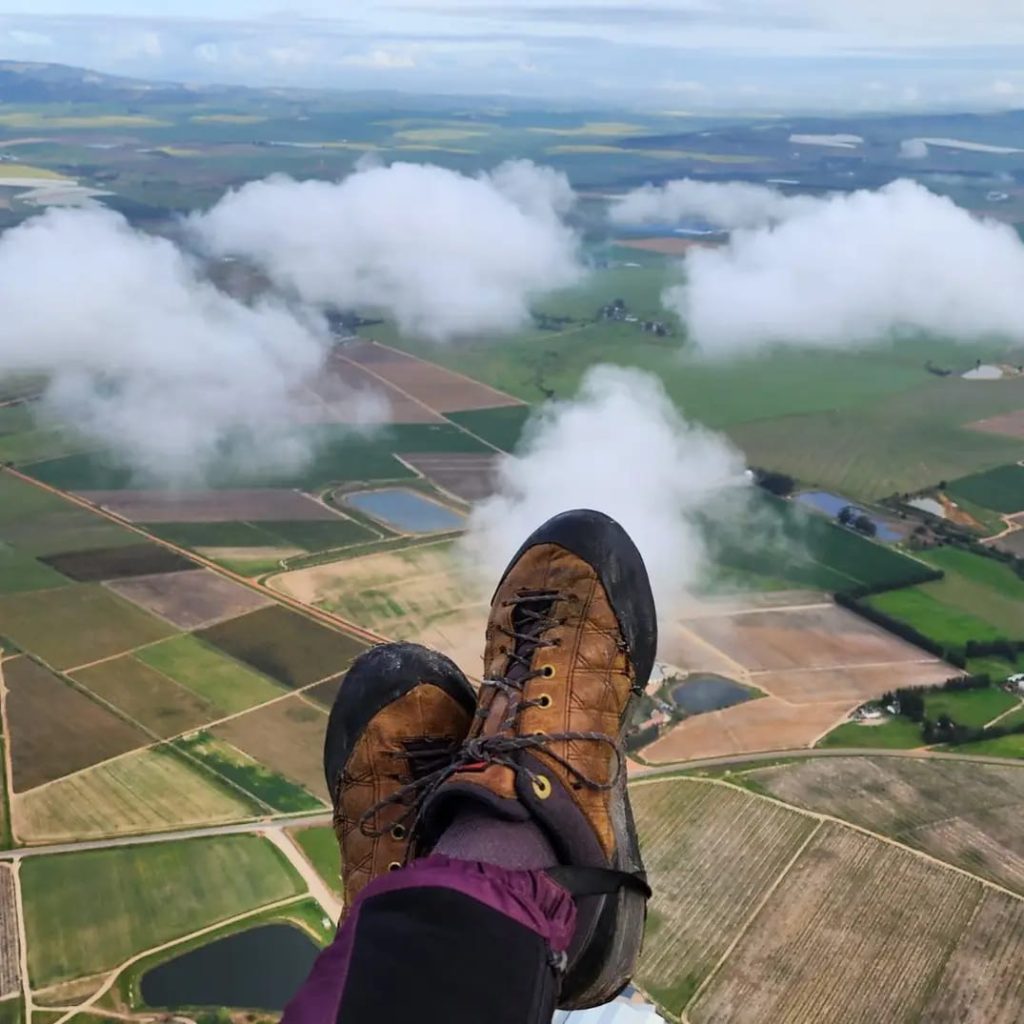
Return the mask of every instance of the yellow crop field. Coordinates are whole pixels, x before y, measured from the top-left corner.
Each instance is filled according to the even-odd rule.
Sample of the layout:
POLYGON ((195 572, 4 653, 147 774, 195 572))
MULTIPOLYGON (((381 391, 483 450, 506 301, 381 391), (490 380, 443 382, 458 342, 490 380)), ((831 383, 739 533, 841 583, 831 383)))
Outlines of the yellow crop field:
POLYGON ((267 122, 268 118, 261 115, 229 113, 212 113, 201 115, 194 115, 189 119, 194 122, 203 123, 244 124, 255 124, 267 122))
POLYGON ((162 127, 169 126, 170 122, 142 115, 49 116, 39 113, 26 111, 0 114, 0 124, 15 128, 48 128, 57 129, 135 127, 162 127))
POLYGON ((17 163, 0 162, 0 179, 9 178, 23 178, 59 181, 69 181, 73 180, 57 172, 37 166, 17 163))
POLYGON ((38 843, 136 833, 178 827, 243 820, 257 814, 255 805, 183 761, 179 756, 160 750, 146 750, 133 753, 14 797, 13 814, 16 834, 25 842, 38 843))

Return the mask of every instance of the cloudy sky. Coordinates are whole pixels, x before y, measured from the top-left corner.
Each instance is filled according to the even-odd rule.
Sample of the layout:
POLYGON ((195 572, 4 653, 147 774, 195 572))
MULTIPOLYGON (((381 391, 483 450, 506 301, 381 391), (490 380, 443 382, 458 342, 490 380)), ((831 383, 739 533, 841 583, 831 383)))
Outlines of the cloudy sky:
POLYGON ((931 107, 994 108, 1024 106, 1024 2, 1020 0, 346 0, 178 0, 171 6, 164 0, 0 0, 0 57, 84 64, 108 72, 206 82, 374 88, 612 99, 659 104, 663 109, 813 107, 880 109, 931 107))

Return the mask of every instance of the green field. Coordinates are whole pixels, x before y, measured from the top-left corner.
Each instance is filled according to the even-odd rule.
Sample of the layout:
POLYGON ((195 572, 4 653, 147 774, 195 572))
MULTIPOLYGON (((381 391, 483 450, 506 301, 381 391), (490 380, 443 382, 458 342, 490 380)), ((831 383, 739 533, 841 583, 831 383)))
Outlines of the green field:
POLYGON ((852 722, 844 723, 826 735, 816 746, 824 748, 914 749, 923 745, 920 725, 903 718, 895 717, 886 719, 883 723, 876 725, 869 725, 852 722))
POLYGON ((211 770, 252 795, 274 810, 283 813, 323 810, 321 802, 299 786, 277 773, 272 771, 230 745, 214 738, 208 732, 200 732, 175 741, 176 747, 199 761, 211 770))
POLYGON ((940 645, 961 646, 970 640, 996 640, 1003 634, 987 622, 968 612, 959 609, 933 596, 926 585, 877 595, 867 599, 868 604, 892 617, 908 624, 940 645))
POLYGON ((0 472, 0 525, 26 517, 34 516, 42 513, 71 508, 66 501, 42 489, 24 482, 9 474, 0 472))
POLYGON ((0 593, 11 593, 47 589, 67 585, 70 581, 56 570, 32 557, 0 542, 0 593))
MULTIPOLYGON (((962 497, 981 506, 1003 513, 1010 514, 1024 510, 1024 467, 1014 462, 1013 464, 1001 466, 982 473, 975 474, 951 481, 946 489, 955 497, 962 497)), ((1019 458, 1019 442, 1016 446, 1019 458)))
POLYGON ((944 691, 925 695, 926 714, 934 722, 943 714, 947 715, 958 724, 973 727, 981 727, 1018 704, 1018 698, 997 687, 992 687, 985 689, 961 691, 944 691))
POLYGON ((5 739, 0 736, 0 849, 6 849, 11 846, 10 815, 8 791, 6 777, 5 739))
POLYGON ((962 645, 969 640, 993 640, 1002 637, 1024 640, 1024 583, 1006 564, 950 546, 921 553, 921 557, 946 573, 944 578, 914 588, 877 595, 867 600, 872 606, 910 625, 938 643, 949 646, 962 645))
POLYGON ((378 539, 379 534, 350 519, 340 518, 335 520, 309 521, 263 522, 165 523, 148 525, 147 529, 156 535, 180 545, 196 549, 224 547, 229 548, 297 548, 310 553, 337 548, 341 548, 378 539))
POLYGON ((21 999, 17 997, 13 997, 0 1001, 0 1024, 20 1024, 23 1019, 23 1009, 21 999))
POLYGON ((255 836, 239 835, 29 858, 21 869, 28 940, 30 977, 36 987, 112 969, 131 956, 224 919, 303 892, 302 881, 272 844, 255 836))
POLYGON ((290 833, 318 873, 332 890, 339 894, 341 893, 340 873, 340 857, 338 844, 332 827, 308 827, 290 833))
POLYGON ((37 655, 56 668, 65 669, 108 657, 163 638, 175 632, 171 626, 147 614, 98 584, 77 584, 52 590, 0 595, 0 621, 3 633, 24 649, 37 655))
POLYGON ((489 443, 509 452, 514 450, 520 438, 524 426, 532 411, 530 406, 522 405, 451 413, 447 413, 446 417, 489 443))
POLYGON ((1013 674, 1024 673, 1024 654, 1020 654, 1012 663, 996 656, 969 658, 967 669, 972 674, 987 674, 995 682, 1001 682, 1013 674))
POLYGON ((960 754, 1011 758, 1024 760, 1024 734, 1019 733, 996 738, 960 745, 951 749, 960 754))
POLYGON ((282 695, 286 691, 270 678, 227 656, 192 635, 180 635, 144 649, 136 654, 139 660, 208 700, 226 714, 234 714, 282 695))
MULTIPOLYGON (((242 474, 228 457, 210 472, 208 486, 215 488, 250 486, 295 487, 314 491, 335 483, 406 479, 415 475, 393 457, 393 453, 448 452, 489 452, 489 448, 451 424, 408 424, 389 426, 370 437, 362 437, 342 428, 320 428, 309 432, 314 456, 300 469, 290 473, 242 474)), ((45 483, 66 490, 119 490, 138 485, 138 481, 128 469, 99 454, 79 453, 31 464, 27 471, 45 483)))
POLYGON ((789 585, 844 592, 858 585, 905 586, 929 578, 930 570, 919 562, 835 524, 826 518, 806 511, 795 504, 756 490, 749 497, 745 505, 727 507, 708 514, 705 519, 708 543, 715 566, 728 571, 759 575, 789 585))

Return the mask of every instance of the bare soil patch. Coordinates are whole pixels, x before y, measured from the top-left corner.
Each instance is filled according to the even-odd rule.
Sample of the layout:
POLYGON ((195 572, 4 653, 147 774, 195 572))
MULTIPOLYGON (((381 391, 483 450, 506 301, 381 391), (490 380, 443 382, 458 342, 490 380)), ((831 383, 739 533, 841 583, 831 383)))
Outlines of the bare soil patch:
POLYGON ((327 713, 296 695, 256 709, 213 728, 211 732, 273 770, 298 783, 327 804, 329 799, 323 772, 322 756, 324 735, 327 723, 327 713))
POLYGON ((681 237, 651 237, 644 238, 616 239, 615 243, 618 247, 668 255, 682 255, 694 248, 706 248, 713 247, 710 243, 681 237))
POLYGON ((721 710, 691 717, 682 721, 643 752, 644 759, 657 764, 693 759, 808 747, 845 716, 850 709, 850 702, 818 703, 795 706, 773 697, 766 697, 721 710))
POLYGON ((144 745, 151 741, 144 733, 78 691, 27 657, 22 657, 4 662, 13 775, 12 784, 15 791, 21 792, 144 745))
POLYGON ((82 491, 82 497, 133 522, 163 523, 316 520, 337 518, 334 512, 307 495, 295 490, 269 488, 186 492, 172 492, 148 490, 104 491, 82 491))
POLYGON ((192 630, 252 611, 272 603, 270 598, 207 570, 201 570, 139 577, 110 583, 109 588, 135 604, 165 619, 183 630, 192 630))
POLYGON ((754 613, 690 619, 686 626, 700 637, 752 672, 802 668, 834 668, 839 666, 876 665, 921 660, 927 657, 921 650, 842 608, 835 605, 822 608, 761 611, 754 613))
POLYGON ((992 542, 992 546, 1000 550, 1008 552, 1020 557, 1024 557, 1024 528, 1018 528, 1004 535, 997 540, 992 542))
POLYGON ((943 682, 955 673, 945 663, 935 660, 922 663, 903 662, 877 667, 832 668, 752 673, 751 678, 754 685, 787 702, 797 705, 838 702, 861 703, 900 687, 924 686, 943 682))
POLYGON ((330 356, 325 370, 311 389, 319 400, 307 406, 306 413, 310 422, 318 422, 343 424, 356 422, 359 411, 358 404, 352 401, 352 390, 381 397, 389 407, 389 421, 393 423, 442 423, 445 419, 430 408, 375 376, 365 368, 352 362, 337 351, 330 356))
POLYGON ((984 419, 966 425, 969 429, 1016 439, 1024 439, 1024 410, 1016 410, 1012 412, 984 419))
POLYGON ((93 582, 158 574, 184 572, 195 568, 194 563, 172 551, 158 545, 146 543, 85 551, 74 551, 42 556, 39 559, 73 580, 80 582, 93 582))
POLYGON ((462 453, 440 454, 425 454, 400 455, 401 460, 423 475, 438 488, 467 503, 477 502, 490 496, 495 491, 495 472, 499 456, 462 453))
POLYGON ((374 342, 362 342, 345 346, 342 352, 345 357, 360 365, 368 367, 374 373, 439 413, 462 411, 522 404, 520 400, 444 368, 374 342))

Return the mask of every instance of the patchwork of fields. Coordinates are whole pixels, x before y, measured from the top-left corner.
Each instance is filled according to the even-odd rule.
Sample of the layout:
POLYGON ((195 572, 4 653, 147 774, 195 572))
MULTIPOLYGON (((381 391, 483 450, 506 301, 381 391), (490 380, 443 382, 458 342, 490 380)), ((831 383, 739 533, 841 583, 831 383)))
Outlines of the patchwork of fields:
MULTIPOLYGON (((925 859, 908 848, 768 801, 730 785, 687 778, 634 783, 633 800, 654 892, 638 983, 672 1017, 698 1022, 793 1022, 876 1020, 1015 1022, 1023 986, 1010 966, 1024 949, 1024 901, 942 865, 952 848, 930 851, 936 860, 925 859)), ((952 780, 930 774, 932 762, 900 761, 894 772, 913 766, 901 780, 907 792, 928 800, 929 787, 952 780)), ((811 766, 811 762, 755 771, 737 779, 752 788, 768 784, 773 794, 789 799, 770 781, 811 766)), ((997 842, 1000 824, 985 822, 974 838, 997 842)), ((1024 785, 1024 770, 1008 769, 1013 787, 1024 785)), ((821 778, 806 781, 804 793, 817 793, 821 778)), ((852 796, 849 805, 829 809, 840 817, 858 802, 852 796)), ((812 763, 825 772, 832 761, 812 763)), ((843 779, 835 777, 835 792, 842 791, 843 779)), ((850 759, 851 764, 871 765, 876 762, 850 759)))
POLYGON ((828 601, 798 594, 792 607, 786 607, 780 594, 778 606, 754 600, 745 608, 741 599, 706 604, 698 613, 677 622, 662 636, 661 657, 686 672, 715 672, 763 690, 768 697, 684 719, 643 751, 644 759, 656 764, 685 760, 811 746, 858 705, 896 687, 935 684, 957 674, 956 669, 828 601))

